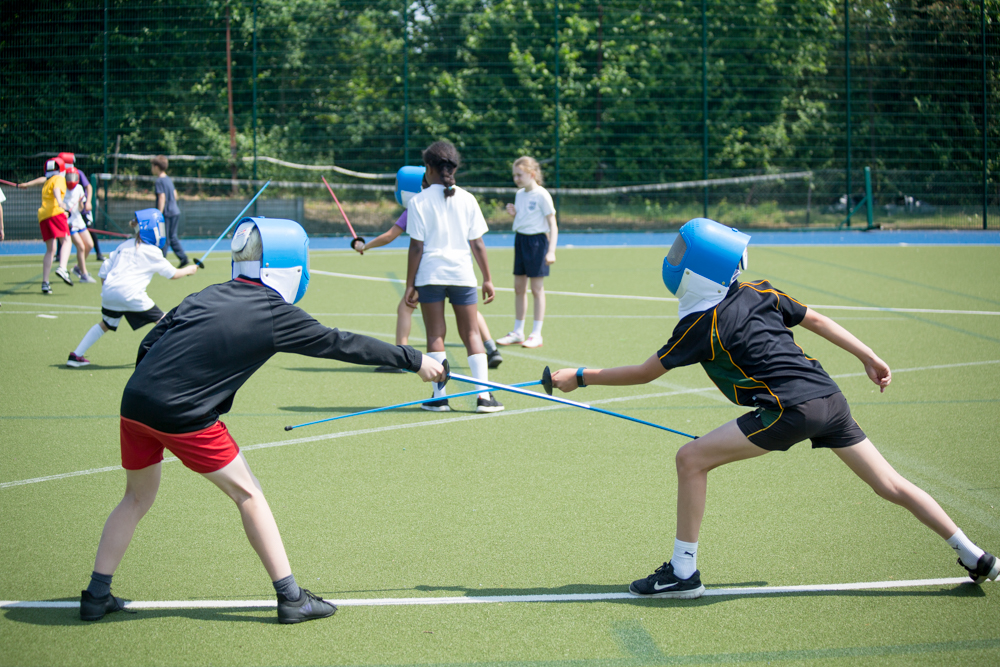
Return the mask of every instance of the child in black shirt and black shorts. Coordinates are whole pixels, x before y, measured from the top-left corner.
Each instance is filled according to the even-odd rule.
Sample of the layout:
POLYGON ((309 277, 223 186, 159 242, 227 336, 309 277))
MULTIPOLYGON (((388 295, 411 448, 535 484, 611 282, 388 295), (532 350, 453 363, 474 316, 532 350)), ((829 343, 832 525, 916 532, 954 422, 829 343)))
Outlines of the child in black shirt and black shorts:
POLYGON ((948 542, 975 584, 1000 575, 1000 561, 971 542, 931 496, 898 474, 882 456, 853 419, 844 395, 816 359, 808 358, 794 340, 790 327, 800 325, 853 354, 862 362, 869 378, 884 391, 891 381, 890 367, 846 329, 771 286, 767 281, 740 284, 735 278, 746 266, 747 235, 702 217, 684 224, 663 264, 663 282, 679 299, 680 320, 669 342, 641 365, 604 369, 563 369, 553 374, 553 385, 566 392, 592 384, 627 385, 648 383, 674 368, 699 363, 730 401, 753 410, 684 445, 675 456, 678 479, 677 528, 673 556, 652 574, 631 584, 628 592, 641 597, 698 598, 704 591, 697 565, 698 536, 705 510, 708 472, 721 465, 787 449, 808 438, 814 448, 830 448, 880 496, 903 507, 948 542))

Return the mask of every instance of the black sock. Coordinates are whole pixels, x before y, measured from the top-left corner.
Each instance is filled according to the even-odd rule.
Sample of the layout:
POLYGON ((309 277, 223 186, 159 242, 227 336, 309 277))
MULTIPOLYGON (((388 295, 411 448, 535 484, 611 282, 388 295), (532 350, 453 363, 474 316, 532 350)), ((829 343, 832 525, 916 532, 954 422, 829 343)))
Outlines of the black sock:
POLYGON ((277 593, 282 596, 287 600, 293 602, 298 600, 301 595, 301 590, 295 580, 294 575, 290 575, 278 581, 272 582, 277 593))
POLYGON ((95 571, 92 574, 90 583, 87 590, 92 596, 99 598, 107 596, 110 592, 110 588, 113 576, 99 573, 95 571))

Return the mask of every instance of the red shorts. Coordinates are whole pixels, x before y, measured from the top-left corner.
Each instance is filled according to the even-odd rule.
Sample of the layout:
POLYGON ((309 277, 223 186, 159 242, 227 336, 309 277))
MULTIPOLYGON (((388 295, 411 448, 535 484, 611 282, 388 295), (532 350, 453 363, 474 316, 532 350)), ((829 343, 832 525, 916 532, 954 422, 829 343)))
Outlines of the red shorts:
POLYGON ((239 453, 239 448, 230 435, 224 423, 220 421, 205 429, 184 434, 170 434, 158 431, 136 421, 120 417, 120 439, 122 466, 127 470, 139 470, 163 461, 163 448, 168 449, 190 469, 199 473, 215 472, 232 462, 239 453))
POLYGON ((66 237, 70 235, 68 220, 66 214, 62 213, 48 218, 41 221, 39 223, 43 241, 53 239, 66 237))

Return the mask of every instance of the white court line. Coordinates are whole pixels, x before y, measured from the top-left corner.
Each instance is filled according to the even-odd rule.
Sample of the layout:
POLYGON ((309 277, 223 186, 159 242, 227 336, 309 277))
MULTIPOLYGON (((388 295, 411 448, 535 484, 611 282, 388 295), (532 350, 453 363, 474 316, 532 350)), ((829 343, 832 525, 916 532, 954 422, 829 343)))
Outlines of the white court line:
POLYGON ((37 306, 47 308, 51 308, 56 307, 60 308, 81 309, 92 311, 98 311, 102 308, 93 306, 84 306, 68 304, 52 303, 51 301, 42 303, 13 301, 6 301, 7 305, 30 306, 37 306))
MULTIPOLYGON (((624 592, 616 593, 485 596, 424 597, 406 598, 360 598, 337 600, 327 599, 339 607, 456 605, 465 604, 511 603, 594 602, 621 600, 637 601, 645 599, 624 592)), ((968 577, 933 579, 762 587, 706 589, 703 597, 738 597, 796 593, 814 593, 961 585, 972 583, 968 577)), ((278 605, 275 599, 262 600, 201 600, 179 601, 129 601, 125 608, 133 610, 183 609, 217 609, 250 608, 273 609, 278 605)), ((79 608, 79 601, 10 601, 0 600, 0 609, 68 609, 79 608)))
MULTIPOLYGON (((589 293, 554 291, 546 289, 546 294, 551 295, 580 296, 584 297, 650 301, 671 302, 677 302, 677 298, 654 297, 589 293)), ((381 282, 385 282, 401 284, 405 284, 405 280, 388 278, 347 274, 310 269, 310 273, 312 273, 334 277, 381 282)), ((514 288, 495 287, 496 291, 514 292, 514 288)))
MULTIPOLYGON (((263 443, 241 447, 241 451, 246 451, 314 442, 427 426, 438 426, 478 419, 513 416, 558 409, 566 409, 561 405, 554 405, 499 412, 487 417, 479 414, 457 417, 341 432, 263 443)), ((119 470, 122 468, 117 465, 0 483, 0 490, 25 485, 119 470)), ((678 395, 716 391, 716 387, 707 387, 641 395, 625 396, 591 401, 589 405, 596 405, 636 401, 678 395)), ((896 373, 946 369, 961 367, 1000 364, 1000 359, 976 362, 969 362, 902 369, 896 369, 896 373)), ((866 373, 852 373, 830 376, 836 378, 865 377, 866 373)), ((165 457, 163 463, 174 462, 178 460, 174 457, 165 457)))
POLYGON ((93 316, 93 312, 71 311, 52 310, 44 311, 12 311, 0 308, 0 315, 11 315, 15 314, 34 315, 41 317, 47 314, 68 315, 82 315, 93 316))
MULTIPOLYGON (((1000 316, 1000 311, 979 311, 905 308, 852 306, 840 305, 809 305, 815 309, 866 311, 900 313, 946 314, 985 315, 1000 316)), ((606 298, 663 302, 678 302, 676 298, 624 295, 555 291, 545 290, 546 294, 553 295, 598 298, 606 298)), ((322 271, 313 269, 309 272, 327 276, 370 281, 404 284, 406 280, 322 271)), ((513 292, 512 288, 495 287, 496 291, 513 292)))

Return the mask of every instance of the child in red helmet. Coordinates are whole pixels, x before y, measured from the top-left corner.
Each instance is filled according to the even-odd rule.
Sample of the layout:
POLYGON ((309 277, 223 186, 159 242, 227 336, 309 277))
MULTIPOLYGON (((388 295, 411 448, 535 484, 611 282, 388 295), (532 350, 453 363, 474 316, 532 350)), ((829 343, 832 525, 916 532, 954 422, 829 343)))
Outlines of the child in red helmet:
POLYGON ((66 206, 71 241, 77 250, 78 265, 74 267, 73 271, 82 283, 97 283, 96 279, 89 274, 86 264, 86 260, 94 245, 84 219, 86 193, 81 183, 81 175, 74 166, 68 165, 64 176, 67 190, 64 199, 66 206))

